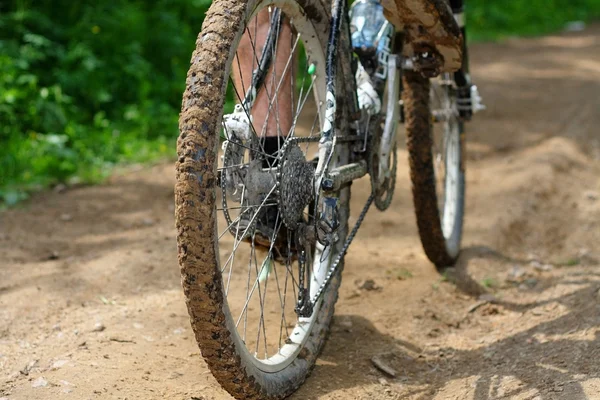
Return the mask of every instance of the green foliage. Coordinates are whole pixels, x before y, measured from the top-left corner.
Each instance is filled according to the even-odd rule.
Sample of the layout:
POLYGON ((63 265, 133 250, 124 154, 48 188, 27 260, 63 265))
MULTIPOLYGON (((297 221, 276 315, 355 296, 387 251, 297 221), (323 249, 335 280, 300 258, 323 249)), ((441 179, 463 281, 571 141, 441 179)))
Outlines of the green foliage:
POLYGON ((494 278, 489 277, 485 277, 481 282, 482 286, 489 289, 497 288, 498 287, 498 283, 497 282, 494 278))
MULTIPOLYGON (((210 0, 77 0, 0 0, 0 204, 12 204, 26 197, 29 191, 60 182, 97 182, 103 179, 115 165, 128 162, 146 162, 174 154, 178 115, 188 62, 210 0)), ((518 34, 529 35, 561 29, 567 21, 600 18, 600 0, 466 0, 469 31, 474 39, 488 39, 518 34)), ((306 70, 305 59, 300 59, 300 69, 306 70)), ((228 107, 233 107, 230 93, 228 107)))
POLYGON ((571 21, 588 21, 592 19, 600 18, 600 0, 465 0, 468 30, 471 37, 476 40, 487 40, 519 35, 524 36, 536 35, 553 32, 564 28, 565 24, 571 21))
POLYGON ((59 182, 95 182, 101 180, 115 164, 127 162, 143 162, 174 154, 174 144, 177 133, 177 118, 189 59, 205 13, 211 0, 158 0, 151 2, 136 0, 91 1, 41 0, 0 1, 0 202, 11 204, 26 197, 28 191, 59 182))
POLYGON ((413 273, 409 270, 405 268, 400 268, 398 269, 389 270, 386 272, 389 276, 390 275, 398 280, 405 280, 409 279, 413 277, 413 273))
POLYGON ((581 259, 577 257, 573 258, 570 258, 564 261, 561 261, 557 263, 558 266, 565 267, 577 266, 581 263, 581 259))

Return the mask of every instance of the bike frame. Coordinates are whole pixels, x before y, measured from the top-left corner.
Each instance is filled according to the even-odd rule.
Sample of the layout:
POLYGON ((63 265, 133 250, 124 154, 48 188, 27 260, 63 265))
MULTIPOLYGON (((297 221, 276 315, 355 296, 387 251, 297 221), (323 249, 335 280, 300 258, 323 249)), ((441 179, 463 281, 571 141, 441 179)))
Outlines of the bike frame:
MULTIPOLYGON (((357 94, 356 71, 357 65, 352 57, 353 51, 350 41, 350 26, 346 0, 333 0, 329 35, 326 53, 326 94, 322 136, 319 142, 318 161, 314 177, 316 198, 314 203, 321 206, 320 221, 334 231, 337 226, 337 191, 355 180, 362 178, 370 172, 366 157, 359 157, 358 161, 331 169, 330 165, 339 139, 349 134, 336 135, 336 117, 340 117, 336 97, 337 68, 341 67, 345 78, 344 85, 353 98, 349 103, 349 112, 350 126, 354 125, 358 134, 352 137, 353 141, 367 142, 368 131, 360 127, 361 111, 358 104, 357 94)), ((387 73, 384 78, 387 89, 387 104, 385 125, 381 135, 377 152, 379 168, 375 185, 383 183, 390 168, 391 153, 396 147, 396 130, 401 118, 400 100, 402 71, 414 69, 412 59, 403 57, 403 32, 398 32, 391 38, 389 52, 387 56, 387 73)), ((296 311, 300 317, 311 317, 314 306, 328 286, 332 276, 337 272, 342 259, 375 197, 372 193, 354 227, 348 236, 340 253, 333 262, 324 281, 313 298, 308 298, 309 288, 299 287, 299 296, 296 311)), ((253 106, 257 91, 264 80, 273 58, 273 45, 280 31, 281 21, 279 10, 273 13, 265 47, 250 87, 243 101, 243 109, 250 110, 253 106)), ((466 68, 455 73, 457 82, 467 82, 466 68)), ((451 0, 453 11, 462 11, 462 0, 451 0)), ((363 145, 360 154, 367 147, 363 145)), ((464 33, 464 24, 460 25, 464 33)), ((466 44, 462 45, 466 53, 466 44)), ((463 115, 470 117, 470 112, 463 115)), ((321 243, 326 246, 331 243, 321 243)), ((463 66, 467 65, 465 60, 463 66)))

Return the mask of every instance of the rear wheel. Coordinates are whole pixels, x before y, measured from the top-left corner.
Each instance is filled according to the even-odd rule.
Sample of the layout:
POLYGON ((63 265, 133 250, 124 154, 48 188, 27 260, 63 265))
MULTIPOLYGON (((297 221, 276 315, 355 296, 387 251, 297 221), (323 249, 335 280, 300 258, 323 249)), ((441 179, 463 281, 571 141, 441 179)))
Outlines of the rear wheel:
POLYGON ((403 93, 408 151, 414 203, 419 233, 424 250, 429 259, 440 269, 453 265, 459 255, 463 224, 465 189, 464 146, 464 124, 459 118, 456 95, 456 85, 451 74, 443 74, 438 78, 430 80, 413 71, 406 71, 404 75, 404 89, 403 93))
MULTIPOLYGON (((326 90, 325 57, 329 20, 325 4, 311 0, 273 0, 241 2, 234 0, 216 0, 207 13, 188 74, 180 119, 176 191, 176 214, 179 260, 184 291, 193 329, 203 356, 218 382, 236 398, 282 398, 297 389, 311 370, 327 334, 341 278, 336 274, 309 318, 299 318, 295 312, 301 286, 307 287, 312 298, 342 247, 347 231, 349 188, 339 190, 339 241, 323 246, 309 232, 319 211, 315 206, 314 164, 312 158, 323 128, 326 90), (282 34, 271 44, 276 55, 280 40, 290 40, 284 63, 279 56, 257 90, 256 97, 267 96, 269 109, 261 127, 256 122, 261 120, 246 100, 253 74, 261 63, 264 44, 256 40, 256 19, 268 12, 270 21, 277 9, 288 35, 282 34), (253 70, 244 69, 241 51, 253 51, 253 70), (267 149, 266 132, 279 136, 274 149, 267 149), (288 125, 282 121, 284 114, 292 117, 288 125), (296 63, 307 64, 295 73, 296 63), (243 47, 238 46, 242 40, 250 40, 243 47), (291 110, 282 110, 291 104, 291 110)), ((331 167, 348 163, 349 147, 342 143, 336 150, 331 167)), ((348 120, 344 106, 338 106, 340 124, 348 120)), ((340 84, 337 97, 346 96, 340 84)), ((339 125, 337 132, 347 132, 346 126, 339 125)), ((337 82, 344 79, 340 70, 337 82)))

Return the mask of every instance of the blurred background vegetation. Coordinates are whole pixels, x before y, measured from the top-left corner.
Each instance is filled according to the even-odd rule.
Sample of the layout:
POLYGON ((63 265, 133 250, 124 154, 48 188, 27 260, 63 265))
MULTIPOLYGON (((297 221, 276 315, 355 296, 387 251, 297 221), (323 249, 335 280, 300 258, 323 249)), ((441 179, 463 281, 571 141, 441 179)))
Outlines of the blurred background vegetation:
MULTIPOLYGON (((95 183, 105 178, 114 166, 128 163, 149 162, 174 155, 178 115, 188 62, 205 13, 211 0, 18 0, 8 1, 0 0, 0 204, 11 205, 25 198, 31 191, 61 183, 95 183)), ((514 35, 535 35, 561 30, 568 21, 600 19, 600 0, 466 0, 469 33, 472 40, 495 40, 514 35)))

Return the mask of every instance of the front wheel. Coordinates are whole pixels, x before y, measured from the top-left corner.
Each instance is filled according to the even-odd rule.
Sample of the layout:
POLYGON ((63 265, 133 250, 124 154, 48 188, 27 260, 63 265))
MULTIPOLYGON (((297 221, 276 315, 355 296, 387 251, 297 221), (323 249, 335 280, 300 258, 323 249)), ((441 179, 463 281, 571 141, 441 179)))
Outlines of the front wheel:
POLYGON ((440 269, 453 265, 459 255, 463 224, 465 193, 464 138, 464 124, 459 118, 457 103, 457 87, 451 74, 443 74, 438 78, 430 80, 413 71, 405 71, 403 83, 404 89, 403 96, 407 142, 413 198, 420 238, 427 257, 440 269))

